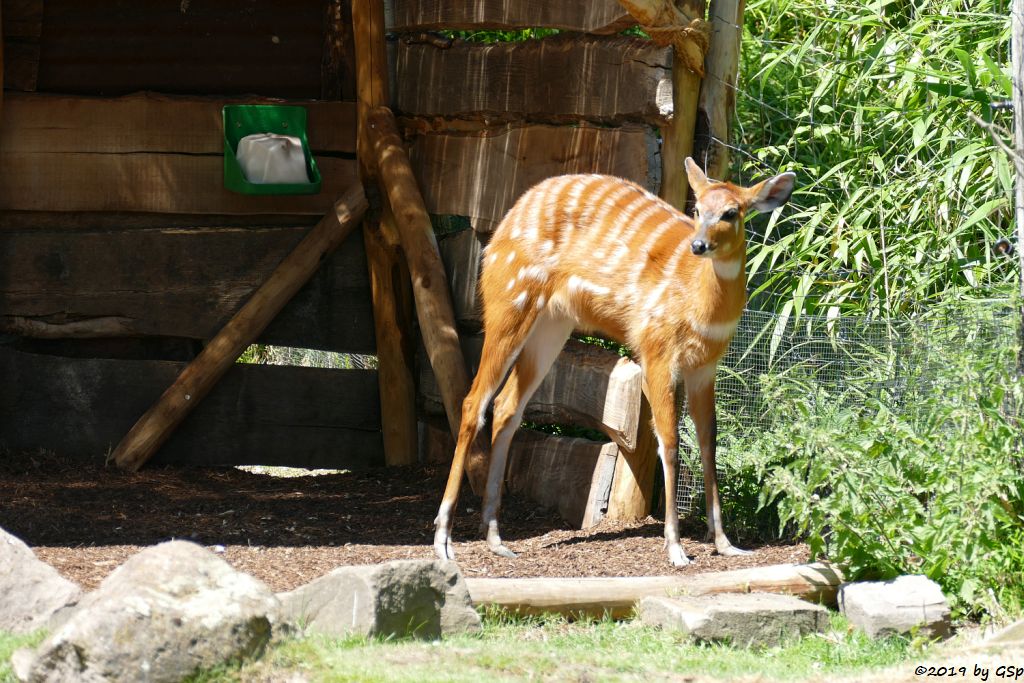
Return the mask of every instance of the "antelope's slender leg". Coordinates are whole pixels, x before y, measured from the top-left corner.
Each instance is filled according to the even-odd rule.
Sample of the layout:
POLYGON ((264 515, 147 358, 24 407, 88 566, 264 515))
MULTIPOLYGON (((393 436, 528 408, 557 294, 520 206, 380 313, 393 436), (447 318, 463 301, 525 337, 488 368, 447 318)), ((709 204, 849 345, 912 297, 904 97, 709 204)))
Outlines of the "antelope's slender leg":
POLYGON ((541 383, 572 331, 573 325, 572 321, 542 313, 535 324, 532 333, 520 353, 504 386, 494 404, 492 443, 490 465, 484 499, 482 526, 481 531, 486 534, 488 545, 492 552, 505 557, 515 557, 514 553, 503 545, 498 529, 498 517, 510 443, 521 421, 527 403, 541 383))
POLYGON ((454 552, 451 546, 451 531, 453 515, 465 469, 465 462, 468 451, 485 423, 487 408, 529 335, 536 317, 536 313, 530 313, 526 317, 504 318, 510 322, 486 331, 479 369, 463 404, 461 424, 455 452, 444 494, 435 522, 434 549, 437 556, 442 559, 454 559, 454 552))
POLYGON ((716 451, 717 445, 717 429, 714 382, 716 362, 685 374, 684 379, 686 386, 689 411, 695 425, 701 455, 708 524, 708 540, 713 539, 718 553, 727 556, 743 555, 751 552, 734 547, 726 535, 723 528, 717 477, 716 451))
POLYGON ((659 455, 663 466, 665 494, 665 543, 670 563, 675 566, 684 566, 690 563, 681 545, 679 533, 679 520, 677 507, 678 435, 678 411, 677 386, 670 363, 665 359, 647 356, 644 365, 648 401, 651 406, 654 425, 659 444, 659 455))

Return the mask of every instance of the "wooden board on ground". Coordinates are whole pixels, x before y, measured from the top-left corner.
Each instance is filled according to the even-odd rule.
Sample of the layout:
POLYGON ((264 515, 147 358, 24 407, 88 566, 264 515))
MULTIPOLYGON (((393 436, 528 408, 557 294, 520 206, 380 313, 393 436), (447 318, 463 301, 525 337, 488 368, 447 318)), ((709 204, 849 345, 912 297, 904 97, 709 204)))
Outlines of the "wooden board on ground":
MULTIPOLYGON (((233 368, 157 454, 153 462, 198 465, 230 465, 255 464, 321 468, 359 468, 383 465, 376 372, 368 370, 336 370, 239 364, 233 368)), ((0 347, 0 421, 0 441, 6 448, 32 450, 40 447, 72 457, 101 459, 173 381, 186 364, 178 362, 77 359, 22 353, 0 347)))
POLYGON ((657 142, 649 128, 636 125, 613 128, 532 125, 501 127, 471 134, 433 133, 420 136, 413 142, 411 159, 428 211, 435 214, 468 216, 476 231, 491 232, 520 195, 532 186, 548 177, 569 173, 602 173, 629 179, 657 192, 660 182, 660 162, 657 156, 657 142))
POLYGON ((794 595, 808 601, 834 607, 838 588, 843 580, 842 574, 833 566, 821 562, 803 565, 778 565, 704 574, 686 574, 656 577, 566 578, 493 579, 485 578, 467 578, 467 584, 474 606, 492 605, 523 614, 557 613, 575 616, 626 618, 632 614, 635 606, 642 598, 650 596, 701 595, 730 592, 735 593, 764 592, 794 595))
MULTIPOLYGON (((0 242, 0 331, 32 337, 173 336, 207 339, 217 332, 311 228, 301 227, 241 228, 1 232, 0 242)), ((350 236, 259 338, 264 343, 358 353, 373 353, 375 348, 369 283, 361 234, 350 236)))
MULTIPOLYGON (((506 482, 508 489, 535 502, 540 506, 557 510, 564 520, 574 527, 584 529, 595 525, 604 517, 618 450, 616 444, 550 435, 521 427, 511 442, 506 482)), ((446 429, 429 421, 421 423, 421 453, 426 462, 443 463, 450 462, 455 448, 454 440, 446 429)))
MULTIPOLYGON (((527 421, 549 424, 576 424, 601 431, 624 448, 633 449, 636 443, 642 381, 641 366, 606 349, 570 340, 528 404, 524 416, 527 421)), ((427 414, 441 414, 440 397, 434 376, 425 362, 420 362, 420 390, 427 414)), ((478 367, 483 340, 481 335, 462 335, 461 341, 464 354, 473 375, 478 367)))
POLYGON ((481 115, 500 120, 569 121, 589 120, 607 123, 634 121, 662 124, 671 117, 671 50, 638 38, 565 36, 537 40, 487 44, 462 42, 445 49, 426 43, 400 43, 396 60, 397 87, 395 109, 403 115, 432 116, 454 116, 481 115))
POLYGON ((599 34, 616 33, 636 23, 616 0, 560 0, 556 2, 541 0, 487 0, 471 2, 444 2, 440 0, 395 0, 392 23, 387 29, 394 32, 448 29, 496 29, 505 30, 540 27, 599 34))
POLYGON ((144 95, 106 100, 28 95, 11 96, 0 141, 0 210, 146 212, 200 214, 324 214, 356 179, 355 160, 332 155, 351 151, 354 139, 351 103, 325 103, 310 108, 310 137, 323 147, 322 155, 313 150, 324 181, 317 195, 252 196, 233 193, 223 187, 223 143, 219 109, 226 100, 178 99, 144 95))

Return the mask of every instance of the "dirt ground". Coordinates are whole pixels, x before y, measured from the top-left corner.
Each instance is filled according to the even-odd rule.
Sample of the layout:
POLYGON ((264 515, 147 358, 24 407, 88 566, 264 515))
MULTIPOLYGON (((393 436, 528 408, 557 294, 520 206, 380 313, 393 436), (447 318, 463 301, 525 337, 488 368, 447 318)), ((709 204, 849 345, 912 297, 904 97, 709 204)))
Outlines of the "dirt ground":
MULTIPOLYGON (((189 539, 211 548, 238 569, 256 576, 276 591, 293 589, 341 565, 373 563, 394 559, 431 558, 432 524, 447 472, 441 467, 398 468, 292 477, 226 468, 148 468, 136 473, 63 459, 51 454, 6 454, 0 455, 0 527, 24 540, 42 559, 88 590, 95 588, 104 577, 142 547, 173 539, 189 539)), ((664 555, 661 522, 651 517, 637 524, 606 523, 587 531, 570 530, 555 513, 540 510, 528 501, 507 495, 502 517, 502 535, 519 555, 514 561, 493 556, 478 538, 479 502, 465 487, 453 530, 457 559, 464 574, 471 577, 622 576, 689 574, 809 560, 806 545, 755 546, 753 556, 721 558, 703 540, 703 527, 684 524, 684 548, 695 561, 683 569, 670 568, 664 555)))

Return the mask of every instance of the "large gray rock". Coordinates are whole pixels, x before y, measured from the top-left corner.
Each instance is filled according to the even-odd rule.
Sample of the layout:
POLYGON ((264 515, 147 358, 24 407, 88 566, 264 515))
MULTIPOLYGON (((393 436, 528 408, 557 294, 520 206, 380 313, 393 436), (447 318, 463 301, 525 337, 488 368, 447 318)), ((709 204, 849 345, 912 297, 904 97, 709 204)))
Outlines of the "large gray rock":
POLYGON ((888 581, 846 583, 839 587, 838 598, 839 609, 852 624, 874 637, 908 633, 914 631, 933 638, 944 638, 950 636, 950 609, 941 589, 936 583, 921 575, 908 575, 888 581))
POLYGON ((105 579, 98 589, 81 600, 68 620, 50 635, 32 654, 18 653, 14 659, 15 673, 22 681, 127 681, 179 681, 198 670, 260 654, 270 638, 273 623, 281 606, 269 588, 251 576, 235 571, 222 559, 192 542, 174 541, 146 549, 134 556, 105 579))
POLYGON ((467 587, 455 563, 432 560, 404 560, 375 565, 340 567, 314 581, 288 593, 280 594, 284 618, 304 629, 335 636, 350 635, 437 638, 458 633, 477 632, 481 629, 480 619, 472 605, 467 587))
POLYGON ((987 638, 985 644, 995 644, 999 645, 1008 644, 1024 644, 1024 619, 1021 619, 1003 628, 987 638))
POLYGON ((672 598, 660 597, 647 597, 640 602, 640 616, 643 623, 668 629, 679 630, 697 640, 715 642, 727 642, 739 646, 775 646, 787 639, 825 630, 828 624, 828 614, 826 609, 791 596, 764 593, 724 594, 672 598))
POLYGON ((0 528, 0 630, 15 633, 28 633, 49 626, 51 618, 58 612, 78 602, 82 595, 80 587, 60 576, 56 570, 38 559, 29 547, 18 538, 0 528))

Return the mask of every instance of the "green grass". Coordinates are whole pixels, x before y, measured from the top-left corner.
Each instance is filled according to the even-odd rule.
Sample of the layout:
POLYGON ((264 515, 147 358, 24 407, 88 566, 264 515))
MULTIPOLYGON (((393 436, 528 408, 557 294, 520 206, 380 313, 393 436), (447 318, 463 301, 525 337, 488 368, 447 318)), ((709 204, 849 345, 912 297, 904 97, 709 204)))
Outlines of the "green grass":
POLYGON ((0 631, 0 683, 6 683, 16 681, 11 665, 11 656, 17 650, 24 647, 33 647, 39 644, 46 635, 42 632, 26 635, 16 635, 0 631))
POLYGON ((492 614, 485 617, 484 633, 478 637, 457 637, 440 642, 333 639, 318 636, 290 639, 273 647, 261 661, 198 676, 195 681, 283 680, 298 672, 311 681, 392 681, 403 682, 513 680, 539 678, 559 680, 643 680, 680 675, 702 675, 725 680, 755 674, 781 680, 828 677, 892 665, 922 655, 922 648, 901 637, 876 641, 850 629, 843 617, 833 616, 829 633, 805 637, 782 647, 756 650, 734 649, 724 645, 693 645, 677 634, 643 626, 636 622, 595 622, 569 623, 559 618, 517 619, 492 614))

